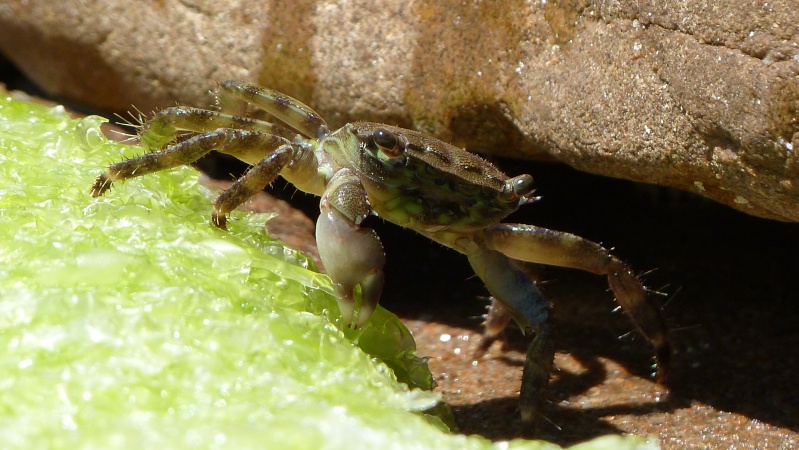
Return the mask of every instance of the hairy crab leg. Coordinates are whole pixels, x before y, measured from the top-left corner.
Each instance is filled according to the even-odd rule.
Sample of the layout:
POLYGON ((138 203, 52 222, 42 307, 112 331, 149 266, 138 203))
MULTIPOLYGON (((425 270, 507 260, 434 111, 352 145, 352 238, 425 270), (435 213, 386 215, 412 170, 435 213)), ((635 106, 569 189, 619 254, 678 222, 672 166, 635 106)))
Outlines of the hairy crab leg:
POLYGON ((641 282, 626 265, 598 244, 575 235, 524 224, 497 224, 486 229, 485 234, 488 247, 496 250, 514 259, 531 262, 579 269, 607 276, 609 284, 619 303, 637 328, 655 348, 657 360, 657 378, 660 383, 665 382, 670 366, 671 347, 667 335, 667 328, 658 308, 647 299, 646 291, 641 282))
POLYGON ((484 330, 477 349, 474 354, 475 359, 481 358, 487 351, 495 341, 497 341, 512 319, 510 312, 504 305, 502 301, 492 298, 489 309, 483 324, 484 330))
POLYGON ((294 154, 294 150, 291 144, 284 144, 251 168, 219 196, 215 202, 212 217, 212 223, 222 229, 226 229, 226 216, 232 211, 275 180, 285 166, 289 164, 294 154))
POLYGON ((219 85, 218 91, 219 95, 229 95, 253 105, 271 114, 306 136, 311 138, 322 139, 331 133, 326 122, 312 109, 298 100, 281 93, 256 85, 236 80, 228 80, 219 85))
POLYGON ((217 150, 234 156, 244 161, 254 164, 262 160, 264 155, 283 145, 292 145, 288 140, 278 136, 256 132, 223 128, 195 136, 160 151, 157 151, 111 165, 107 171, 97 177, 90 191, 93 197, 101 196, 109 189, 114 181, 128 179, 171 168, 192 163, 212 150, 217 150))
POLYGON ((335 284, 339 306, 344 322, 357 327, 366 323, 375 309, 381 296, 384 278, 383 269, 386 260, 383 248, 378 235, 370 228, 361 226, 362 221, 372 212, 365 191, 357 175, 349 169, 342 169, 334 175, 323 195, 320 205, 321 213, 317 222, 316 238, 320 257, 330 278, 335 284), (361 305, 355 318, 356 292, 360 287, 361 305))
POLYGON ((277 135, 290 141, 295 138, 296 133, 284 127, 265 121, 197 108, 177 106, 160 110, 142 125, 139 135, 141 143, 149 149, 158 149, 162 148, 176 139, 178 131, 189 131, 199 133, 205 133, 221 128, 225 128, 255 131, 265 134, 277 135))
POLYGON ((523 429, 528 430, 530 425, 534 425, 541 412, 547 386, 553 369, 555 349, 550 322, 546 321, 534 329, 535 335, 528 348, 524 364, 520 390, 519 407, 523 429))

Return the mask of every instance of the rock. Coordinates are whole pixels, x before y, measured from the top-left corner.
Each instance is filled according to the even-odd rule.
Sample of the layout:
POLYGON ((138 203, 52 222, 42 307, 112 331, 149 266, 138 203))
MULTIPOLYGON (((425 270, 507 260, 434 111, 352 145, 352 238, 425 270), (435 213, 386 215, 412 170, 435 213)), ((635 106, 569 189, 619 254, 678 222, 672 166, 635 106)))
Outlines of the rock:
POLYGON ((293 1, 201 0, 146 2, 64 2, 11 0, 0 4, 0 51, 50 94, 114 112, 126 111, 133 105, 146 112, 176 103, 210 105, 213 83, 234 77, 254 81, 295 96, 316 108, 335 126, 356 118, 413 127, 476 151, 516 157, 555 159, 585 171, 684 189, 716 200, 748 213, 778 220, 799 221, 799 9, 792 0, 763 2, 702 0, 671 4, 649 1, 510 2, 498 9, 491 2, 466 2, 382 0, 293 1))

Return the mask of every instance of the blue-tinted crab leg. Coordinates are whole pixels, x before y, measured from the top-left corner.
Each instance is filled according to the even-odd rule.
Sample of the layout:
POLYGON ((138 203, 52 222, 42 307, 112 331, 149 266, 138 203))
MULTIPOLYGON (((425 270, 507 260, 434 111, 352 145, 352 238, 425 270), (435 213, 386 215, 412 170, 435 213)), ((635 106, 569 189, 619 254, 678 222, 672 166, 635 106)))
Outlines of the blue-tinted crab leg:
POLYGON ((669 369, 671 350, 667 335, 667 328, 658 308, 647 299, 646 291, 641 282, 626 265, 598 244, 575 235, 522 224, 499 224, 487 228, 485 234, 488 247, 501 252, 511 258, 531 262, 579 269, 607 276, 609 284, 619 303, 638 329, 655 348, 657 357, 658 381, 665 382, 669 369))
POLYGON ((482 279, 494 299, 488 325, 493 325, 492 329, 487 329, 489 334, 480 345, 478 352, 490 345, 508 322, 507 318, 512 317, 525 332, 531 328, 535 335, 528 350, 523 373, 520 397, 520 408, 522 419, 525 425, 532 423, 541 410, 545 390, 549 381, 554 355, 554 346, 551 340, 550 328, 546 321, 548 314, 549 305, 528 275, 506 256, 496 251, 488 249, 484 244, 466 253, 470 262, 477 275, 482 279))
POLYGON ((296 133, 281 126, 260 120, 244 117, 235 116, 221 112, 181 106, 177 106, 160 110, 144 123, 139 134, 141 142, 144 146, 150 149, 159 149, 174 141, 179 130, 200 133, 205 133, 221 128, 226 128, 255 131, 266 134, 276 135, 292 141, 296 133))
POLYGON ((548 315, 549 304, 535 285, 526 274, 520 269, 508 257, 497 251, 491 250, 480 244, 478 248, 467 253, 471 265, 475 272, 485 284, 494 299, 502 302, 505 309, 522 330, 533 328, 547 319, 548 315))
POLYGON ((91 188, 91 195, 95 197, 102 195, 111 185, 115 181, 137 177, 162 170, 192 163, 212 150, 216 150, 230 154, 244 161, 254 164, 262 160, 264 156, 282 145, 291 144, 285 139, 277 136, 255 132, 223 128, 206 133, 194 136, 184 141, 161 150, 150 153, 111 165, 108 170, 97 178, 91 188))
POLYGON ((260 86, 235 80, 229 80, 219 85, 219 94, 227 94, 260 108, 274 116, 308 137, 322 139, 330 133, 328 125, 314 110, 297 100, 284 94, 264 88, 260 86))
POLYGON ((381 243, 374 230, 361 226, 361 222, 370 214, 371 210, 365 191, 358 177, 348 169, 342 169, 334 175, 323 195, 320 206, 321 213, 317 222, 316 238, 320 257, 337 291, 339 308, 346 323, 356 327, 361 326, 369 319, 377 305, 381 296, 384 277, 385 254, 381 243), (361 304, 356 318, 355 313, 358 287, 361 294, 361 304))

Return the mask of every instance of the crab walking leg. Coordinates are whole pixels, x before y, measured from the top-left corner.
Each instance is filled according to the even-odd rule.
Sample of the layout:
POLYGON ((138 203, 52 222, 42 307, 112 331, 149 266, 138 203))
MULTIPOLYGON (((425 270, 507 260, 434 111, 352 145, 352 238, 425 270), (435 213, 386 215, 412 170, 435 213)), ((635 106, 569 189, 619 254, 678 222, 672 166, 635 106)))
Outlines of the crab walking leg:
POLYGON ((575 235, 524 224, 497 224, 486 229, 485 234, 488 247, 501 252, 511 258, 531 262, 585 270, 593 273, 607 276, 609 285, 616 296, 617 300, 639 330, 655 348, 657 357, 658 381, 665 382, 669 370, 671 351, 667 336, 667 327, 657 307, 648 301, 645 289, 641 282, 626 265, 600 245, 575 235))
MULTIPOLYGON (((520 394, 520 408, 522 419, 525 424, 533 423, 541 410, 545 390, 548 385, 554 357, 554 347, 551 337, 550 327, 547 323, 549 304, 543 297, 534 282, 505 255, 481 245, 475 250, 467 253, 470 262, 477 275, 481 278, 494 298, 492 309, 495 329, 487 329, 489 336, 485 337, 489 346, 508 322, 507 318, 512 317, 525 332, 530 328, 536 334, 529 347, 525 361, 520 394)), ((487 342, 481 342, 480 347, 484 346, 487 342)))
POLYGON ((291 144, 285 139, 278 136, 250 131, 223 128, 195 136, 182 142, 157 151, 111 165, 107 171, 97 177, 90 191, 93 197, 101 196, 110 188, 113 182, 136 177, 159 171, 192 163, 213 150, 229 154, 252 164, 259 162, 264 156, 282 145, 291 144))
POLYGON ((548 385, 554 362, 555 347, 549 322, 543 322, 535 330, 535 336, 528 348, 524 364, 520 391, 519 408, 523 426, 534 424, 542 409, 542 405, 545 398, 544 394, 548 385))
POLYGON ((284 127, 264 121, 245 117, 236 116, 220 112, 181 106, 177 106, 160 110, 142 125, 139 135, 141 143, 146 147, 152 149, 159 149, 174 141, 179 130, 200 133, 205 133, 222 128, 226 128, 255 131, 265 134, 270 134, 279 136, 289 140, 293 139, 296 133, 284 127))
POLYGON ((244 101, 266 111, 305 135, 312 138, 321 139, 327 136, 330 132, 328 125, 314 110, 301 102, 284 94, 256 85, 236 80, 229 80, 219 84, 219 94, 225 94, 244 101))
POLYGON ((384 277, 385 254, 378 236, 372 229, 361 226, 361 222, 370 214, 371 210, 364 189, 356 175, 348 169, 342 169, 334 175, 323 195, 320 206, 321 213, 317 222, 316 237, 320 257, 337 291, 339 307, 345 322, 358 328, 366 323, 376 308, 382 292, 384 277), (356 319, 355 316, 356 299, 355 292, 360 285, 361 303, 356 319))
POLYGON ((481 358, 491 346, 500 336, 512 319, 510 312, 501 301, 492 298, 492 301, 483 324, 484 328, 478 347, 474 354, 475 359, 481 358))
POLYGON ((253 166, 218 197, 214 205, 214 210, 212 214, 212 224, 222 229, 226 229, 226 216, 240 205, 259 192, 275 180, 285 166, 291 161, 294 151, 292 144, 284 144, 257 164, 253 166))
POLYGON ((534 327, 547 319, 549 305, 537 287, 523 271, 509 258, 498 251, 492 250, 484 245, 481 245, 476 249, 467 253, 469 261, 476 274, 480 277, 494 298, 502 302, 504 307, 516 323, 524 330, 534 327))
MULTIPOLYGON (((512 319, 511 313, 503 303, 492 298, 483 325, 484 329, 477 349, 474 356, 476 358, 482 357, 492 344, 497 341, 512 319)), ((515 264, 517 268, 525 273, 530 281, 535 284, 538 276, 535 270, 529 265, 515 264)))

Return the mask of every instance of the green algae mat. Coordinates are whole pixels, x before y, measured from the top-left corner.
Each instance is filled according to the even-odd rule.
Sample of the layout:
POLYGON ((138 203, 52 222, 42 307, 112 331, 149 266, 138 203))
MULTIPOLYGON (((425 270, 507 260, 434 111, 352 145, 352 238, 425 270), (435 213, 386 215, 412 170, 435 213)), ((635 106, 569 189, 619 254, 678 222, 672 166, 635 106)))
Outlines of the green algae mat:
MULTIPOLYGON (((395 316, 380 308, 364 328, 352 331, 341 323, 329 278, 314 271, 310 259, 268 237, 263 225, 268 215, 236 213, 227 233, 210 226, 211 199, 191 169, 181 168, 118 184, 104 198, 92 199, 87 192, 93 180, 108 164, 143 152, 140 148, 108 142, 99 131, 100 118, 71 119, 62 107, 51 108, 15 100, 0 92, 0 429, 0 448, 347 448, 475 448, 559 448, 549 443, 518 440, 502 444, 449 432, 446 408, 441 406, 424 359, 416 358, 413 337, 395 316)), ((638 438, 610 436, 574 447, 582 449, 653 448, 638 438)))

